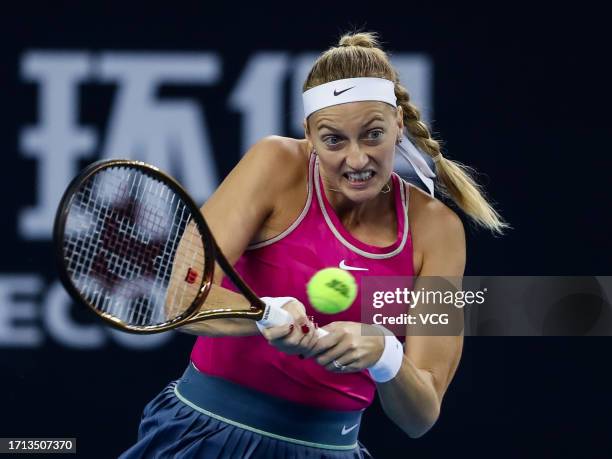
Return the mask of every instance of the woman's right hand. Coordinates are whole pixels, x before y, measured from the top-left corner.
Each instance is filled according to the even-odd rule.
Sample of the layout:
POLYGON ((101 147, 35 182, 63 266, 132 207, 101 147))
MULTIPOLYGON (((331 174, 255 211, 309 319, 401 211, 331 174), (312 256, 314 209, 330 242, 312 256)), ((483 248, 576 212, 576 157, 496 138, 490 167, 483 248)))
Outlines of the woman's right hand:
POLYGON ((308 353, 316 343, 317 339, 315 334, 316 326, 312 321, 312 317, 306 316, 305 306, 297 300, 292 300, 281 307, 290 313, 293 319, 293 323, 262 329, 261 332, 271 345, 283 352, 290 355, 303 354, 308 353))

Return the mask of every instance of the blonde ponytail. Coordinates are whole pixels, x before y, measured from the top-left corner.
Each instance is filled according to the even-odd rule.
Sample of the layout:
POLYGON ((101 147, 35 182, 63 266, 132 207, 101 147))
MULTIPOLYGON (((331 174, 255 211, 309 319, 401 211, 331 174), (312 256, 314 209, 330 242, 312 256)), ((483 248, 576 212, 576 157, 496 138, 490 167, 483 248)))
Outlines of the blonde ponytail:
POLYGON ((395 78, 395 91, 398 103, 403 109, 404 124, 408 135, 418 148, 432 157, 436 164, 436 172, 440 194, 451 199, 470 217, 478 224, 498 234, 502 234, 509 226, 486 199, 482 188, 474 179, 475 171, 470 167, 442 156, 440 142, 432 138, 428 127, 421 119, 420 112, 411 102, 407 91, 395 78))
POLYGON ((436 164, 436 173, 438 178, 445 188, 443 192, 446 196, 450 196, 457 205, 478 224, 496 233, 501 235, 505 229, 510 228, 510 225, 504 221, 499 214, 485 198, 481 186, 475 182, 473 178, 474 170, 467 166, 458 162, 442 157, 440 157, 436 164))

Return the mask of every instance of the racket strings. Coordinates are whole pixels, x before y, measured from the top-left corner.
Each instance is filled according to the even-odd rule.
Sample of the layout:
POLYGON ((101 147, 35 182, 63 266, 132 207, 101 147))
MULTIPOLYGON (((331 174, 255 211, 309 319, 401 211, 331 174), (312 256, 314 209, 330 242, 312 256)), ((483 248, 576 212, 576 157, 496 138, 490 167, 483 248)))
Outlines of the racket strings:
POLYGON ((98 311, 128 325, 151 326, 163 324, 181 315, 193 302, 199 291, 203 274, 204 252, 202 238, 196 225, 192 223, 191 210, 168 185, 140 170, 115 167, 103 169, 91 177, 76 194, 69 209, 65 227, 64 250, 68 273, 80 294, 98 311))

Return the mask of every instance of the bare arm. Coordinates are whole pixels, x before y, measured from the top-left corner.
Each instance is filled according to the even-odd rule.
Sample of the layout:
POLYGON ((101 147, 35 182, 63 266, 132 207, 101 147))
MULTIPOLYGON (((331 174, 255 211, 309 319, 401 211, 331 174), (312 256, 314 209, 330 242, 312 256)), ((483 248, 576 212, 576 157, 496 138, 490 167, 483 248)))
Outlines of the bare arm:
MULTIPOLYGON (((392 380, 377 386, 383 408, 386 414, 412 438, 418 438, 427 432, 435 423, 439 416, 443 397, 458 367, 463 345, 463 336, 414 336, 411 324, 407 329, 407 333, 403 363, 398 375, 392 380)), ((419 277, 430 276, 442 276, 456 279, 463 276, 465 264, 465 235, 462 223, 455 213, 439 202, 431 201, 426 204, 428 208, 413 224, 413 234, 423 253, 423 262, 419 277)), ((452 307, 460 317, 462 323, 462 311, 452 307)), ((417 278, 414 289, 418 289, 422 286, 417 278)))
MULTIPOLYGON (((294 180, 292 164, 298 159, 287 147, 287 140, 276 137, 268 137, 253 146, 204 205, 201 210, 220 248, 232 266, 238 259, 274 210, 275 197, 291 186, 294 180)), ((182 326, 180 331, 200 335, 217 336, 230 335, 235 336, 260 334, 254 321, 245 319, 215 319, 182 326)), ((202 308, 230 307, 234 309, 248 309, 250 305, 243 296, 230 290, 220 287, 224 272, 216 265, 213 287, 202 308)))

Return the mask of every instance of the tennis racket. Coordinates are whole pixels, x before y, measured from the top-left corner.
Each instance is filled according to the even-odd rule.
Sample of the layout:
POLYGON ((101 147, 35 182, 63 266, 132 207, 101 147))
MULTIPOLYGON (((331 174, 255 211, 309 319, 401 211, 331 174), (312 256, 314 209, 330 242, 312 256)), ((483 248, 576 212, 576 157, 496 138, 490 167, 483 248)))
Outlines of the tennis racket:
MULTIPOLYGON (((133 333, 158 333, 201 320, 225 318, 244 318, 260 321, 265 327, 293 322, 292 316, 284 309, 267 306, 243 280, 221 252, 200 210, 179 183, 156 167, 138 161, 114 159, 94 163, 82 171, 69 185, 60 202, 54 225, 54 240, 60 278, 66 289, 76 301, 87 306, 100 318, 114 327, 133 333), (216 261, 251 305, 246 309, 209 306, 204 307, 204 303, 211 290, 216 261)), ((319 336, 326 334, 323 330, 316 330, 319 336)))

